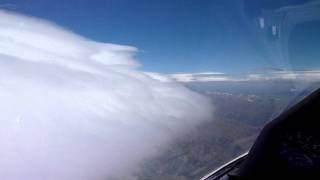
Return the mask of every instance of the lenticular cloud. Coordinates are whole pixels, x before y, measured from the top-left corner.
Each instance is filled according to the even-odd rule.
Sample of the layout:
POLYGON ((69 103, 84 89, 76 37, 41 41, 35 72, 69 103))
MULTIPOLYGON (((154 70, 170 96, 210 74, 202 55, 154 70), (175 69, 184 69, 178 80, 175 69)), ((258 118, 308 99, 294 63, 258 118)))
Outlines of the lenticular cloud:
POLYGON ((9 180, 22 179, 43 180, 41 179, 70 180, 74 179, 81 180, 108 179, 121 176, 130 179, 130 175, 143 160, 156 153, 169 142, 172 137, 180 134, 203 120, 210 118, 211 105, 201 96, 157 74, 140 72, 137 68, 140 64, 133 58, 137 50, 135 47, 95 42, 74 34, 49 22, 4 11, 0 11, 0 155, 0 178, 9 180))

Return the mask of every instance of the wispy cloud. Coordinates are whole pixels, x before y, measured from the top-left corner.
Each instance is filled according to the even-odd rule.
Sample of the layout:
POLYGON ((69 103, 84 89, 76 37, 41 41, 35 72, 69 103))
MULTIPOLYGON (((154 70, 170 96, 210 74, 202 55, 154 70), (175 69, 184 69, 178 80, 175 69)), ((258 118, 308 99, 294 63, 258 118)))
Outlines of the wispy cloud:
POLYGON ((298 71, 278 70, 270 70, 270 71, 258 73, 233 74, 215 73, 180 73, 167 75, 174 80, 181 82, 234 82, 257 81, 266 81, 287 80, 310 81, 320 81, 320 70, 310 70, 298 71))
POLYGON ((12 3, 3 3, 1 4, 0 2, 0 9, 7 9, 9 10, 12 9, 10 10, 15 9, 17 8, 17 5, 12 3))
POLYGON ((229 76, 228 78, 224 73, 218 72, 201 72, 197 73, 179 73, 167 75, 171 78, 178 81, 182 82, 186 82, 201 81, 201 82, 206 81, 225 81, 229 80, 229 76))

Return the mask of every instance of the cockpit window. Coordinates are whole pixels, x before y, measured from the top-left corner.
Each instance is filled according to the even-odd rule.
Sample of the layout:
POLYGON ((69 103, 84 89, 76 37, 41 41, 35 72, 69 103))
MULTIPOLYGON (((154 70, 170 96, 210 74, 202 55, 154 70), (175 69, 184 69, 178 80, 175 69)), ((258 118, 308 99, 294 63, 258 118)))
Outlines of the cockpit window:
POLYGON ((181 180, 197 179, 241 154, 248 151, 263 126, 294 104, 319 87, 320 73, 320 13, 320 0, 239 0, 203 1, 193 0, 130 0, 32 1, 4 0, 0 3, 0 152, 4 157, 0 163, 0 179, 58 179, 78 179, 181 180))

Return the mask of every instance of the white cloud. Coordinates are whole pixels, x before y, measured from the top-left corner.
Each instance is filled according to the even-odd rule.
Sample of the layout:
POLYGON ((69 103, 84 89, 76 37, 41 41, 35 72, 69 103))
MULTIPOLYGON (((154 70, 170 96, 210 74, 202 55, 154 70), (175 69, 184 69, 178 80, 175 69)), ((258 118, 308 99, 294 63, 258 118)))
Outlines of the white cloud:
MULTIPOLYGON (((143 159, 149 157, 165 146, 172 136, 179 134, 203 120, 211 118, 211 104, 202 96, 166 79, 158 74, 139 72, 136 68, 139 64, 133 57, 137 51, 135 47, 95 42, 69 32, 49 22, 4 11, 0 11, 0 138, 0 152, 1 156, 0 167, 0 178, 13 180, 24 179, 51 179, 58 180, 71 179, 84 180, 104 179, 116 175, 129 176, 143 159)), ((128 176, 122 179, 130 179, 128 176)))

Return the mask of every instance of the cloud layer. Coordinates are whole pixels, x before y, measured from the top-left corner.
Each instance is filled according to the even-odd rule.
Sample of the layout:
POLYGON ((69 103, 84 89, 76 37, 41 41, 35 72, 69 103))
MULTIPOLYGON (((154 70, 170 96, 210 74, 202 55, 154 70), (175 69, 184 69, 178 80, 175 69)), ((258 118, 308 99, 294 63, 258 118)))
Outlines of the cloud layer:
POLYGON ((17 179, 59 179, 63 180, 78 179, 107 179, 111 177, 121 177, 130 180, 130 175, 143 159, 153 155, 161 149, 173 137, 204 120, 211 118, 211 104, 203 97, 171 81, 166 81, 166 77, 156 74, 140 72, 136 69, 140 65, 134 58, 134 54, 138 51, 135 47, 95 42, 79 36, 49 22, 4 11, 0 11, 0 147, 1 160, 0 165, 0 178, 13 180, 17 179))

